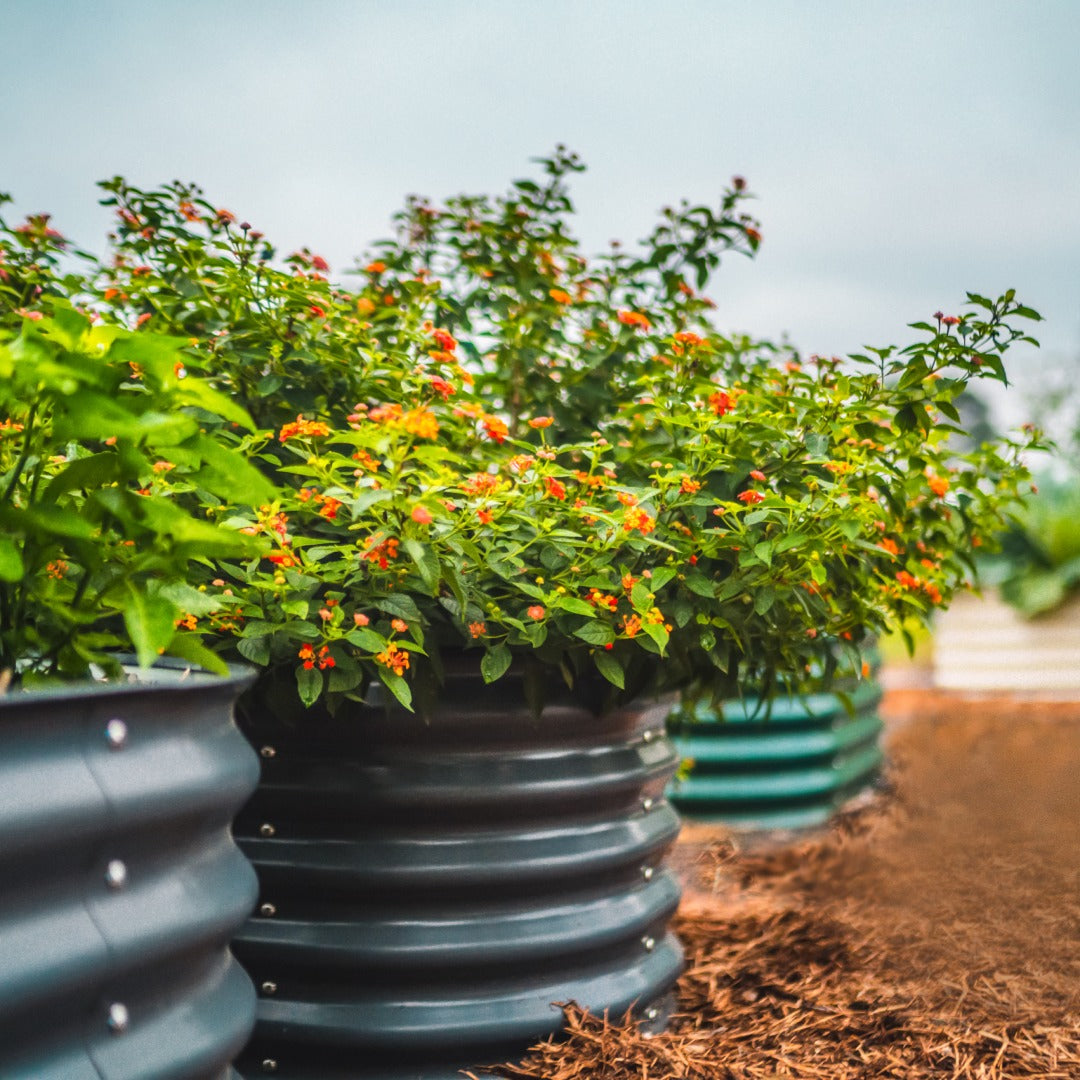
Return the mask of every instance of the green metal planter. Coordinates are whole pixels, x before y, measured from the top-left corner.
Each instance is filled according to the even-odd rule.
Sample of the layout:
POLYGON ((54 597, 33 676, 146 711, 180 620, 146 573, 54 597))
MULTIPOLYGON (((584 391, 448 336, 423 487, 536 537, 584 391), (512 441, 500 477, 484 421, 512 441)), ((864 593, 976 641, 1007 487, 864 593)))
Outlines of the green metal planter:
POLYGON ((679 901, 679 884, 661 862, 680 825, 662 793, 679 760, 663 729, 668 702, 596 716, 596 703, 555 688, 541 716, 534 719, 515 673, 487 687, 473 666, 449 673, 438 707, 429 722, 400 710, 358 707, 336 717, 305 715, 292 727, 253 709, 243 726, 263 756, 263 781, 237 823, 239 843, 257 866, 261 903, 234 946, 261 991, 255 1037, 240 1065, 243 1075, 297 1078, 457 1077, 457 1068, 505 1058, 563 1026, 558 1003, 573 1000, 595 1011, 621 1014, 633 1006, 660 1025, 668 995, 682 967, 681 949, 666 927, 679 901))
POLYGON ((255 996, 249 979, 227 951, 228 940, 250 911, 256 898, 256 877, 229 835, 231 817, 256 786, 259 762, 231 721, 233 702, 250 679, 240 672, 226 678, 164 667, 135 682, 6 695, 0 699, 0 1076, 5 1080, 223 1080, 234 1075, 230 1063, 252 1030, 255 996))
POLYGON ((849 696, 854 710, 851 716, 835 693, 812 694, 804 698, 775 698, 770 711, 759 697, 725 703, 720 716, 702 705, 692 721, 671 720, 671 732, 681 757, 688 762, 682 774, 669 785, 668 797, 687 819, 726 823, 745 830, 794 829, 824 824, 848 800, 873 782, 884 760, 878 741, 883 727, 876 710, 883 692, 877 682, 869 678, 854 686, 849 696))

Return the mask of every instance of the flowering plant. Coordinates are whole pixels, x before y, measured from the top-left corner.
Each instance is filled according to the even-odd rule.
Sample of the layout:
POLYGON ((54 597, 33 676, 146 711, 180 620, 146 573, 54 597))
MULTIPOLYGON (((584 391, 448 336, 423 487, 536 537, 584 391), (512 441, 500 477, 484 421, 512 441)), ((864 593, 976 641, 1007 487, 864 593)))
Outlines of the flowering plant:
POLYGON ((119 218, 112 259, 80 277, 79 289, 133 324, 186 336, 185 362, 248 407, 262 430, 244 436, 222 418, 204 423, 219 443, 240 448, 275 488, 253 511, 229 493, 194 484, 181 466, 160 478, 161 488, 228 527, 263 540, 258 559, 212 558, 201 572, 202 596, 230 605, 236 617, 210 626, 192 609, 190 626, 294 683, 303 702, 363 695, 376 679, 406 705, 432 699, 446 650, 476 649, 485 679, 496 680, 518 658, 536 695, 553 669, 569 680, 594 670, 624 694, 662 685, 727 692, 745 676, 767 688, 777 676, 796 683, 827 641, 855 655, 864 637, 943 603, 969 574, 971 548, 991 537, 1028 475, 1019 456, 1033 435, 958 454, 948 441, 959 429, 954 400, 973 379, 1006 379, 1001 356, 1023 334, 1013 323, 1038 316, 1008 293, 996 301, 970 294, 967 313, 914 324, 919 340, 842 360, 812 357, 718 332, 700 291, 724 250, 752 252, 761 239, 757 224, 739 211, 746 185, 735 181, 717 213, 698 207, 669 212, 640 255, 586 259, 569 234, 564 178, 577 161, 561 153, 546 163, 547 185, 520 182, 505 200, 459 199, 441 210, 414 200, 401 220, 403 232, 365 265, 359 291, 331 285, 325 260, 305 249, 276 267, 265 237, 181 184, 146 194, 116 180, 105 185, 119 218))
POLYGON ((161 478, 182 462, 188 488, 197 483, 208 491, 235 490, 238 482, 269 487, 247 462, 201 432, 196 415, 251 425, 245 413, 202 380, 185 377, 183 341, 130 331, 118 325, 88 318, 62 299, 44 296, 42 281, 56 282, 56 259, 64 239, 39 216, 15 231, 0 224, 0 674, 27 684, 51 676, 85 676, 95 666, 115 675, 120 670, 115 650, 134 651, 145 666, 164 651, 221 670, 221 660, 202 646, 199 637, 176 624, 192 608, 209 616, 222 606, 187 583, 192 558, 249 554, 256 546, 245 536, 197 518, 180 508, 161 478))

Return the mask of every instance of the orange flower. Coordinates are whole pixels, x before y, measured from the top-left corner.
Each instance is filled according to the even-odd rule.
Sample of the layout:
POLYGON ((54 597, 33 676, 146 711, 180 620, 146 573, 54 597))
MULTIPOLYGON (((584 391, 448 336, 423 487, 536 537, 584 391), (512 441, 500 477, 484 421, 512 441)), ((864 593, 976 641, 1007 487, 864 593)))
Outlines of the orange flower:
POLYGON ((377 536, 369 536, 364 542, 365 551, 361 554, 361 558, 366 561, 378 563, 380 569, 384 570, 388 568, 388 561, 397 557, 399 542, 396 538, 389 538, 381 542, 377 542, 377 536))
POLYGON ((297 560, 291 553, 285 550, 281 550, 268 553, 266 557, 269 561, 284 568, 292 567, 297 565, 297 560))
POLYGON ((549 290, 549 296, 557 303, 567 305, 573 303, 572 298, 568 293, 561 289, 557 288, 553 288, 549 290))
POLYGON ((621 310, 617 312, 617 320, 624 325, 631 327, 636 327, 646 330, 651 329, 651 324, 648 318, 642 313, 626 310, 621 310))
POLYGON ((367 627, 370 623, 370 619, 366 614, 359 612, 354 612, 353 616, 354 624, 358 627, 367 627))
POLYGON ((303 645, 298 652, 298 656, 303 662, 303 667, 308 670, 314 669, 315 663, 315 655, 314 651, 310 645, 303 645))
POLYGON ((437 328, 432 331, 432 337, 440 349, 450 353, 454 352, 458 343, 454 337, 448 332, 437 328))
POLYGON ((402 426, 404 430, 419 437, 434 440, 438 435, 439 427, 436 415, 429 410, 421 408, 411 410, 402 417, 402 426))
POLYGON ((876 546, 894 556, 899 556, 899 548, 896 542, 889 538, 883 538, 876 546))
POLYGON ((391 622, 391 626, 397 633, 406 633, 408 630, 408 624, 400 618, 394 618, 391 622))
POLYGON ((469 632, 474 639, 477 639, 486 634, 486 624, 481 621, 476 622, 470 622, 468 625, 469 632))
POLYGON ((544 606, 537 604, 536 605, 532 605, 527 609, 527 613, 530 618, 537 620, 544 618, 546 611, 544 606))
POLYGON ((933 475, 928 478, 928 485, 935 495, 939 496, 944 496, 950 487, 950 483, 948 479, 940 476, 933 475))
POLYGON ((492 520, 493 516, 491 511, 487 509, 482 508, 477 510, 477 518, 481 524, 490 524, 492 520))
POLYGON ((640 618, 636 615, 623 616, 623 630, 627 637, 633 638, 642 630, 642 622, 640 618))
POLYGON ((307 421, 299 414, 296 421, 284 424, 279 434, 279 441, 283 443, 292 437, 306 437, 325 436, 329 434, 329 426, 322 421, 307 421))
POLYGON ((716 416, 722 416, 730 412, 735 408, 736 400, 735 396, 724 391, 719 391, 709 395, 708 402, 716 416))
POLYGON ((639 507, 630 507, 626 512, 623 527, 623 531, 628 533, 637 530, 643 535, 651 533, 655 527, 655 519, 639 507))
POLYGON ((430 524, 433 520, 431 513, 423 505, 417 505, 413 507, 410 515, 412 520, 420 524, 430 524))
POLYGON ((435 391, 445 401, 456 392, 455 388, 450 382, 439 376, 432 376, 429 380, 430 384, 435 391))
POLYGON ((375 658, 376 662, 392 670, 396 675, 401 676, 404 671, 410 668, 410 657, 408 651, 399 648, 395 643, 391 642, 387 646, 386 650, 377 654, 375 658))
POLYGON ((766 475, 760 470, 757 469, 750 471, 749 476, 754 480, 760 482, 765 482, 767 479, 766 475))
POLYGON ((686 494, 693 494, 697 492, 701 489, 701 483, 687 476, 683 476, 680 483, 680 491, 686 494))
POLYGON ((566 490, 563 484, 551 477, 545 477, 544 480, 545 491, 546 495, 559 500, 565 500, 566 496, 566 490))
POLYGON ((504 421, 497 417, 485 414, 481 419, 482 424, 488 437, 499 444, 503 443, 508 433, 508 428, 504 421))
POLYGON ((549 416, 533 417, 528 422, 529 427, 536 429, 543 429, 551 426, 554 421, 553 417, 549 416))
POLYGON ((765 500, 765 495, 758 491, 754 490, 748 490, 738 494, 737 499, 747 505, 760 503, 765 500))
POLYGON ((366 272, 372 275, 379 275, 386 271, 386 264, 380 261, 374 261, 366 266, 366 272))

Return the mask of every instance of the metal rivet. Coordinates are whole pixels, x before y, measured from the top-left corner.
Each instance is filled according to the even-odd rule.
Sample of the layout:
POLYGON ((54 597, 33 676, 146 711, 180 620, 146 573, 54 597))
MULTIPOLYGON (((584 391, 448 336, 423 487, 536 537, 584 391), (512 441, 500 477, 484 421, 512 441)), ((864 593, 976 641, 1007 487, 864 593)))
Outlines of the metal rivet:
POLYGON ((262 1069, 266 1072, 273 1072, 277 1070, 278 1064, 276 1060, 268 1058, 262 1061, 262 1069))
POLYGON ((260 755, 264 758, 268 759, 276 756, 276 749, 272 746, 267 745, 262 747, 260 750, 260 755))
POLYGON ((105 873, 105 882, 110 889, 119 890, 123 888, 127 881, 127 868, 124 862, 118 859, 113 859, 108 862, 105 873))
POLYGON ((649 1008, 646 1012, 646 1018, 651 1021, 656 1019, 659 1014, 658 1008, 654 1006, 649 1008))
POLYGON ((121 1003, 117 1002, 109 1005, 107 1025, 112 1032, 116 1034, 120 1034, 126 1031, 130 1023, 130 1015, 126 1006, 121 1003))
POLYGON ((647 812, 653 807, 654 803, 653 799, 650 797, 646 797, 642 799, 642 808, 647 812))
POLYGON ((277 910, 274 904, 269 903, 265 903, 260 906, 259 911, 262 916, 267 917, 273 917, 276 913, 277 910))
POLYGON ((263 837, 271 837, 275 835, 276 831, 275 827, 269 823, 265 823, 260 826, 259 832, 263 837))
POLYGON ((128 728, 125 722, 118 718, 112 718, 106 725, 105 732, 107 740, 111 748, 115 749, 119 749, 126 743, 128 734, 128 728))
POLYGON ((261 991, 268 995, 272 995, 276 993, 278 988, 276 983, 270 981, 266 981, 261 984, 261 991))
POLYGON ((647 866, 642 868, 642 873, 644 880, 648 881, 652 879, 655 870, 651 866, 647 866))
POLYGON ((644 732, 642 737, 644 742, 648 743, 652 741, 654 737, 654 733, 650 728, 644 732))
POLYGON ((642 939, 642 943, 646 951, 653 951, 655 944, 655 940, 652 936, 647 936, 642 939))

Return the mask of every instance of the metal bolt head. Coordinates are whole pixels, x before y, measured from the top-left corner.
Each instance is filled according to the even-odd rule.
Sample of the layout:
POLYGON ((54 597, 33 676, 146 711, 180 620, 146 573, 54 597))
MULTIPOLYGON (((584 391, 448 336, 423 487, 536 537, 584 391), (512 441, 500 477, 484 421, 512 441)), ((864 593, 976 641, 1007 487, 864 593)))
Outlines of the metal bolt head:
POLYGON ((266 745, 261 748, 259 752, 262 757, 268 759, 272 758, 276 756, 276 749, 272 746, 266 745))
POLYGON ((655 870, 651 866, 647 866, 642 868, 642 875, 644 880, 648 881, 652 879, 655 870))
POLYGON ((272 981, 264 981, 261 985, 261 991, 268 995, 272 995, 276 993, 278 988, 276 983, 272 981))
POLYGON ((645 1015, 647 1020, 655 1020, 659 1014, 659 1011, 657 1007, 654 1006, 647 1009, 645 1015))
POLYGON ((642 737, 643 741, 647 743, 652 741, 654 737, 654 733, 651 728, 644 731, 642 737))
POLYGON ((267 917, 273 917, 276 913, 276 907, 271 903, 264 903, 260 906, 259 911, 260 915, 267 917))
POLYGON ((122 860, 114 859, 108 862, 105 873, 105 881, 108 888, 117 891, 123 888, 127 882, 128 872, 125 864, 122 860))
POLYGON ((650 797, 646 797, 642 799, 642 806, 643 810, 647 812, 651 810, 654 804, 654 800, 650 797))
POLYGON ((130 1024, 130 1016, 129 1011, 123 1003, 115 1002, 110 1005, 108 1010, 107 1025, 110 1031, 116 1034, 121 1034, 126 1031, 130 1024))
POLYGON ((128 735, 128 728, 126 723, 122 719, 116 718, 112 718, 106 723, 105 733, 108 744, 112 749, 121 749, 126 743, 128 735))
POLYGON ((652 952, 655 947, 655 940, 652 936, 647 936, 642 939, 642 943, 646 951, 652 952))
POLYGON ((268 837, 272 837, 275 835, 276 831, 275 827, 269 823, 263 823, 260 827, 259 831, 261 836, 268 837))
POLYGON ((262 1069, 266 1072, 275 1072, 278 1067, 277 1060, 268 1058, 262 1061, 262 1069))

